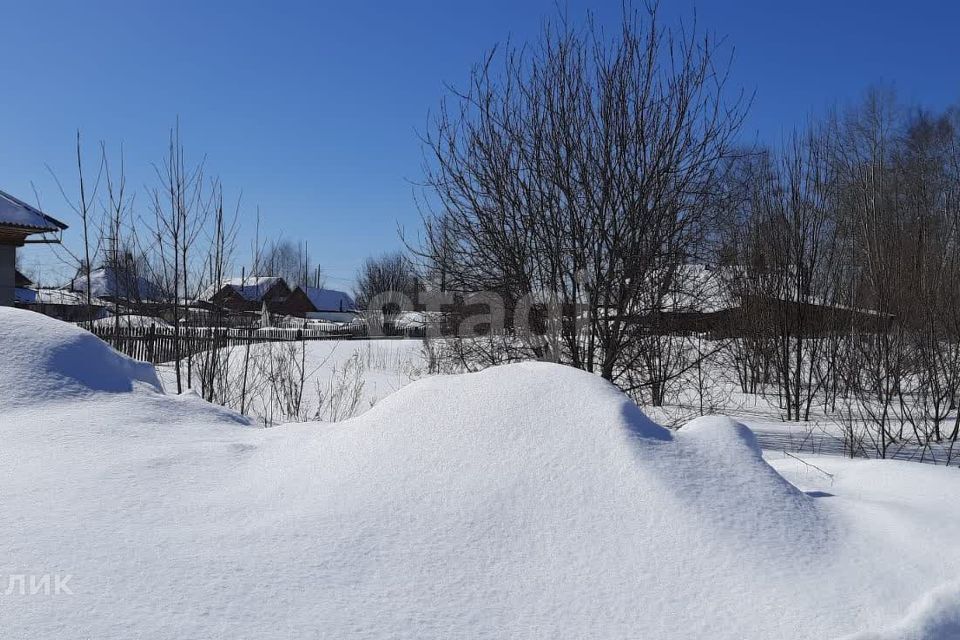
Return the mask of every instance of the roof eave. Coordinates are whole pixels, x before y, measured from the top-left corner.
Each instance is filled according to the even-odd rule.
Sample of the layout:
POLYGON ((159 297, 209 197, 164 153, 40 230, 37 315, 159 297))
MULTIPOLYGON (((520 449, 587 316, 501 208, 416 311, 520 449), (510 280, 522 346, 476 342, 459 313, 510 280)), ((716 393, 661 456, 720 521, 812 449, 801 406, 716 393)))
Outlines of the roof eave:
POLYGON ((26 235, 30 235, 57 232, 67 228, 65 225, 61 227, 39 227, 4 223, 0 222, 0 228, 4 228, 10 230, 26 235))
POLYGON ((27 230, 30 233, 42 233, 66 230, 68 225, 45 213, 23 201, 1 190, 0 191, 0 196, 42 217, 46 222, 50 223, 51 227, 41 227, 7 224, 2 226, 27 230))

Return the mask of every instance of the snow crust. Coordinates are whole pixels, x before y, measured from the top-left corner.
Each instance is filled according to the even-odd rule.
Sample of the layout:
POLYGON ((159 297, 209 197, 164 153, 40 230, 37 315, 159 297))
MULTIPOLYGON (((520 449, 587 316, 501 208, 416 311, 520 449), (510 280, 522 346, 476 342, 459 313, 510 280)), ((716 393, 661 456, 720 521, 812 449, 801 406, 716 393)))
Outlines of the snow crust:
POLYGON ((478 638, 835 639, 871 629, 894 629, 854 638, 951 639, 958 599, 952 589, 933 591, 960 568, 954 548, 960 517, 950 509, 960 488, 955 470, 907 465, 839 465, 828 480, 792 459, 766 463, 749 429, 725 417, 700 418, 673 433, 655 424, 614 387, 595 376, 556 364, 530 363, 491 368, 476 374, 422 379, 404 387, 353 420, 252 429, 238 416, 189 396, 163 395, 145 368, 83 338, 81 330, 25 311, 0 310, 0 515, 7 534, 0 539, 0 581, 10 574, 70 574, 72 595, 5 595, 0 610, 0 626, 7 637, 81 638, 478 638))

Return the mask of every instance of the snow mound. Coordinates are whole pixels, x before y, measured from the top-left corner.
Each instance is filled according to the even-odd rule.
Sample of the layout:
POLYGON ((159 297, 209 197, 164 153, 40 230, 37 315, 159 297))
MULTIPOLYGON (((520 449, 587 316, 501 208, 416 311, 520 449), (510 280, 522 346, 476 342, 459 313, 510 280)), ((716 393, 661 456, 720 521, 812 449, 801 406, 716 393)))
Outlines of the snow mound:
POLYGON ((724 416, 703 416, 692 420, 682 427, 683 436, 689 438, 695 438, 697 442, 713 447, 724 455, 731 456, 743 455, 748 450, 754 458, 760 458, 762 454, 761 448, 753 432, 743 424, 724 416))
MULTIPOLYGON (((903 584, 930 589, 929 573, 912 569, 918 534, 894 539, 884 525, 874 537, 852 527, 866 520, 839 496, 816 500, 792 486, 761 458, 750 429, 724 417, 699 418, 673 433, 655 424, 622 393, 597 376, 559 365, 527 363, 414 382, 348 422, 286 425, 271 429, 244 429, 230 412, 204 412, 198 397, 155 394, 86 394, 77 401, 0 410, 0 517, 8 533, 0 542, 8 572, 70 574, 72 594, 60 597, 8 594, 0 611, 0 626, 9 637, 92 638, 629 638, 739 640, 778 638, 822 640, 890 624, 906 610, 903 584)), ((0 309, 0 347, 20 360, 0 364, 0 395, 34 383, 53 394, 57 384, 89 392, 87 365, 116 390, 153 382, 132 363, 66 325, 0 309)), ((932 596, 911 618, 927 635, 880 635, 883 640, 951 638, 953 619, 948 594, 932 596)))
POLYGON ((0 405, 7 407, 35 404, 49 400, 63 399, 96 392, 118 393, 131 391, 140 384, 159 392, 161 387, 152 365, 136 361, 118 353, 92 334, 73 325, 28 310, 0 307, 0 405))
MULTIPOLYGON (((259 463, 310 481, 305 498, 323 517, 310 560, 324 569, 313 606, 331 637, 347 636, 360 627, 364 637, 531 637, 608 637, 793 637, 798 624, 811 626, 804 606, 782 613, 783 604, 809 589, 806 549, 829 542, 829 532, 812 499, 793 488, 760 458, 748 429, 723 418, 701 420, 675 435, 650 421, 625 395, 597 376, 559 365, 528 363, 491 368, 475 374, 419 380, 383 400, 364 415, 323 432, 297 467, 285 455, 259 463), (744 605, 766 613, 734 619, 724 614, 744 605), (709 603, 707 615, 691 615, 691 607, 709 603), (794 582, 770 578, 795 573, 794 582), (752 635, 759 626, 769 633, 752 635)), ((257 485, 282 494, 288 480, 274 474, 257 485)))
POLYGON ((960 582, 952 582, 931 591, 911 606, 905 617, 897 624, 881 632, 864 632, 849 636, 844 640, 951 640, 960 638, 960 582))

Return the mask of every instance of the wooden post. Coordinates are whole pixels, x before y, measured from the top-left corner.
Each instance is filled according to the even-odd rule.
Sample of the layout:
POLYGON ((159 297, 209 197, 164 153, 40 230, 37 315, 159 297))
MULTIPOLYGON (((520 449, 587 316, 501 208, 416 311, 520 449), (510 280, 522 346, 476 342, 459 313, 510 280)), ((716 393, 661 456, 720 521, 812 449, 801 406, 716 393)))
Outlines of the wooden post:
POLYGON ((146 341, 147 351, 147 360, 152 363, 154 363, 154 344, 155 328, 155 324, 152 323, 149 328, 145 341, 146 341))

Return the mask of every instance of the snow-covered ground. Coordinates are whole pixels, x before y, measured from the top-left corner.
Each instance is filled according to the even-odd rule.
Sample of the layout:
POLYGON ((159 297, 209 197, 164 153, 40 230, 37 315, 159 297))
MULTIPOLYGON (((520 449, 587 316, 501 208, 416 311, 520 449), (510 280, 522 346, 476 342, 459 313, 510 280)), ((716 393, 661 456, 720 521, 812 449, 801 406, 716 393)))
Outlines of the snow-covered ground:
POLYGON ((419 379, 388 395, 359 417, 335 424, 310 422, 259 430, 238 414, 205 403, 192 394, 166 395, 151 367, 127 360, 78 328, 25 311, 0 308, 0 515, 7 533, 0 541, 0 627, 4 638, 631 638, 947 640, 960 637, 960 476, 956 469, 899 462, 769 454, 766 462, 751 431, 724 417, 700 418, 672 432, 657 426, 621 393, 595 376, 557 365, 531 363, 491 368, 480 373, 419 379), (64 583, 69 588, 46 594, 42 576, 64 583))
MULTIPOLYGON (((848 456, 852 447, 858 457, 878 457, 875 425, 860 421, 844 422, 849 416, 850 406, 841 398, 829 413, 825 409, 822 394, 813 398, 808 421, 786 421, 786 412, 778 403, 777 388, 771 384, 763 393, 743 393, 729 364, 720 359, 706 359, 701 375, 694 369, 670 384, 667 403, 662 407, 644 407, 649 416, 662 425, 678 426, 701 414, 724 414, 732 417, 752 428, 764 450, 848 456)), ((927 442, 925 446, 918 445, 911 435, 911 428, 905 424, 900 427, 900 441, 888 443, 887 458, 957 466, 960 451, 946 438, 941 443, 927 442)), ((943 418, 947 434, 957 417, 956 409, 943 418)), ((895 434, 899 430, 895 420, 890 420, 895 434)))
MULTIPOLYGON (((226 378, 220 386, 224 395, 220 403, 243 412, 261 425, 308 420, 336 421, 355 416, 367 410, 384 397, 424 375, 424 361, 421 341, 388 339, 355 341, 346 339, 297 342, 280 342, 256 344, 248 350, 244 347, 232 347, 221 350, 220 356, 225 364, 226 378), (296 410, 289 409, 291 395, 301 388, 296 410)), ((169 392, 176 392, 176 377, 172 365, 166 364, 157 368, 164 389, 169 392)), ((195 362, 203 362, 202 356, 197 356, 195 362)), ((193 379, 200 381, 197 373, 193 379)))
POLYGON ((99 328, 112 328, 118 325, 122 328, 147 328, 151 327, 164 328, 168 328, 171 326, 163 320, 159 318, 148 316, 132 314, 122 314, 118 316, 111 315, 98 319, 93 322, 93 326, 99 328))

